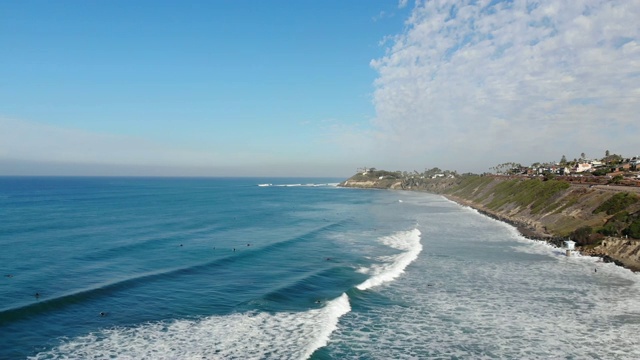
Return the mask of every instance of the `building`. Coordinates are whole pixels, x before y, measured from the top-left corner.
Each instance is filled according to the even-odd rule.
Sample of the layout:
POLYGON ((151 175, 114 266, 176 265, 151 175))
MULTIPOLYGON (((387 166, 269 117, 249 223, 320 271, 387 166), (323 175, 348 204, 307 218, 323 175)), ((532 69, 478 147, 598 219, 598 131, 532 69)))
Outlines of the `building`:
POLYGON ((592 165, 589 163, 578 163, 577 166, 572 169, 574 173, 575 172, 578 173, 582 172, 589 171, 592 169, 592 165))

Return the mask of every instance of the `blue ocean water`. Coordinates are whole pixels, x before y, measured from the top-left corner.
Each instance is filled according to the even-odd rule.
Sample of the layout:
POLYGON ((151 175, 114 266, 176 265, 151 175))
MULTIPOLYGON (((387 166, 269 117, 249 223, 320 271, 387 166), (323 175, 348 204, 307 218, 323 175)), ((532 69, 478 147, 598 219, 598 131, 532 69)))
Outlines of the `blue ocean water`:
POLYGON ((337 179, 1 177, 0 190, 0 359, 307 359, 540 358, 640 358, 640 282, 636 273, 580 255, 567 258, 560 249, 522 238, 514 229, 433 194, 336 188, 337 179))

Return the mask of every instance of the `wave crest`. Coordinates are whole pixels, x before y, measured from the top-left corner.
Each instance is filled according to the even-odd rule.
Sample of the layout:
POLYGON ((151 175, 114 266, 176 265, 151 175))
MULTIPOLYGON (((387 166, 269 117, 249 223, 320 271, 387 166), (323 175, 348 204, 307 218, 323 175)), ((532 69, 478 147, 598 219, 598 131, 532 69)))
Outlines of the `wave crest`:
POLYGON ((402 274, 405 268, 416 259, 422 250, 422 246, 420 242, 421 238, 421 232, 417 229, 400 232, 380 238, 380 242, 387 246, 403 251, 398 254, 384 257, 382 264, 372 267, 368 272, 374 274, 362 284, 357 285, 357 289, 362 290, 366 290, 380 285, 393 280, 402 274))
POLYGON ((351 310, 347 294, 341 296, 328 302, 323 308, 315 309, 300 313, 240 313, 223 316, 213 316, 198 320, 178 320, 171 322, 157 322, 129 328, 118 328, 108 329, 70 340, 49 351, 40 353, 29 359, 64 359, 71 358, 94 359, 116 358, 121 359, 263 359, 267 358, 290 359, 308 358, 319 348, 326 345, 332 332, 337 328, 339 318, 351 310))

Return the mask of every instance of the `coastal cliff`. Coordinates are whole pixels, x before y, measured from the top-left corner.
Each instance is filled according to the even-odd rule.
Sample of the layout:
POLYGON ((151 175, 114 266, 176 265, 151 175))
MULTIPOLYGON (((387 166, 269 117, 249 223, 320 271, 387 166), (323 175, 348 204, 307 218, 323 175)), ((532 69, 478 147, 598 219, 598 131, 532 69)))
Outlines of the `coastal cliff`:
POLYGON ((635 271, 640 271, 640 241, 633 238, 637 236, 636 228, 640 229, 640 203, 638 195, 640 188, 599 185, 573 185, 564 181, 498 176, 466 176, 457 178, 423 179, 419 181, 381 176, 373 177, 359 174, 340 184, 345 187, 412 190, 440 194, 457 203, 474 208, 484 214, 516 226, 523 235, 532 239, 543 240, 561 247, 563 240, 570 238, 578 243, 578 248, 583 254, 602 257, 606 261, 611 261, 635 271))

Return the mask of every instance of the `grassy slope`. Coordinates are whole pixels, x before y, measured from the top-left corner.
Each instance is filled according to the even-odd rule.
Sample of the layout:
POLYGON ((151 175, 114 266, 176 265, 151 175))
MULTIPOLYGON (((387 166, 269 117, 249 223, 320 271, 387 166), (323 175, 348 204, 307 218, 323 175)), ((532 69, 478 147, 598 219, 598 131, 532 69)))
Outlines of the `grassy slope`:
MULTIPOLYGON (((605 212, 593 212, 616 194, 616 192, 577 186, 572 186, 565 182, 552 180, 546 181, 539 179, 512 179, 487 176, 473 176, 464 179, 458 184, 447 189, 445 193, 471 202, 476 206, 523 223, 537 222, 551 234, 557 236, 566 236, 579 227, 588 226, 599 229, 612 215, 605 212)), ((623 209, 630 212, 640 211, 639 203, 631 203, 623 209)))

